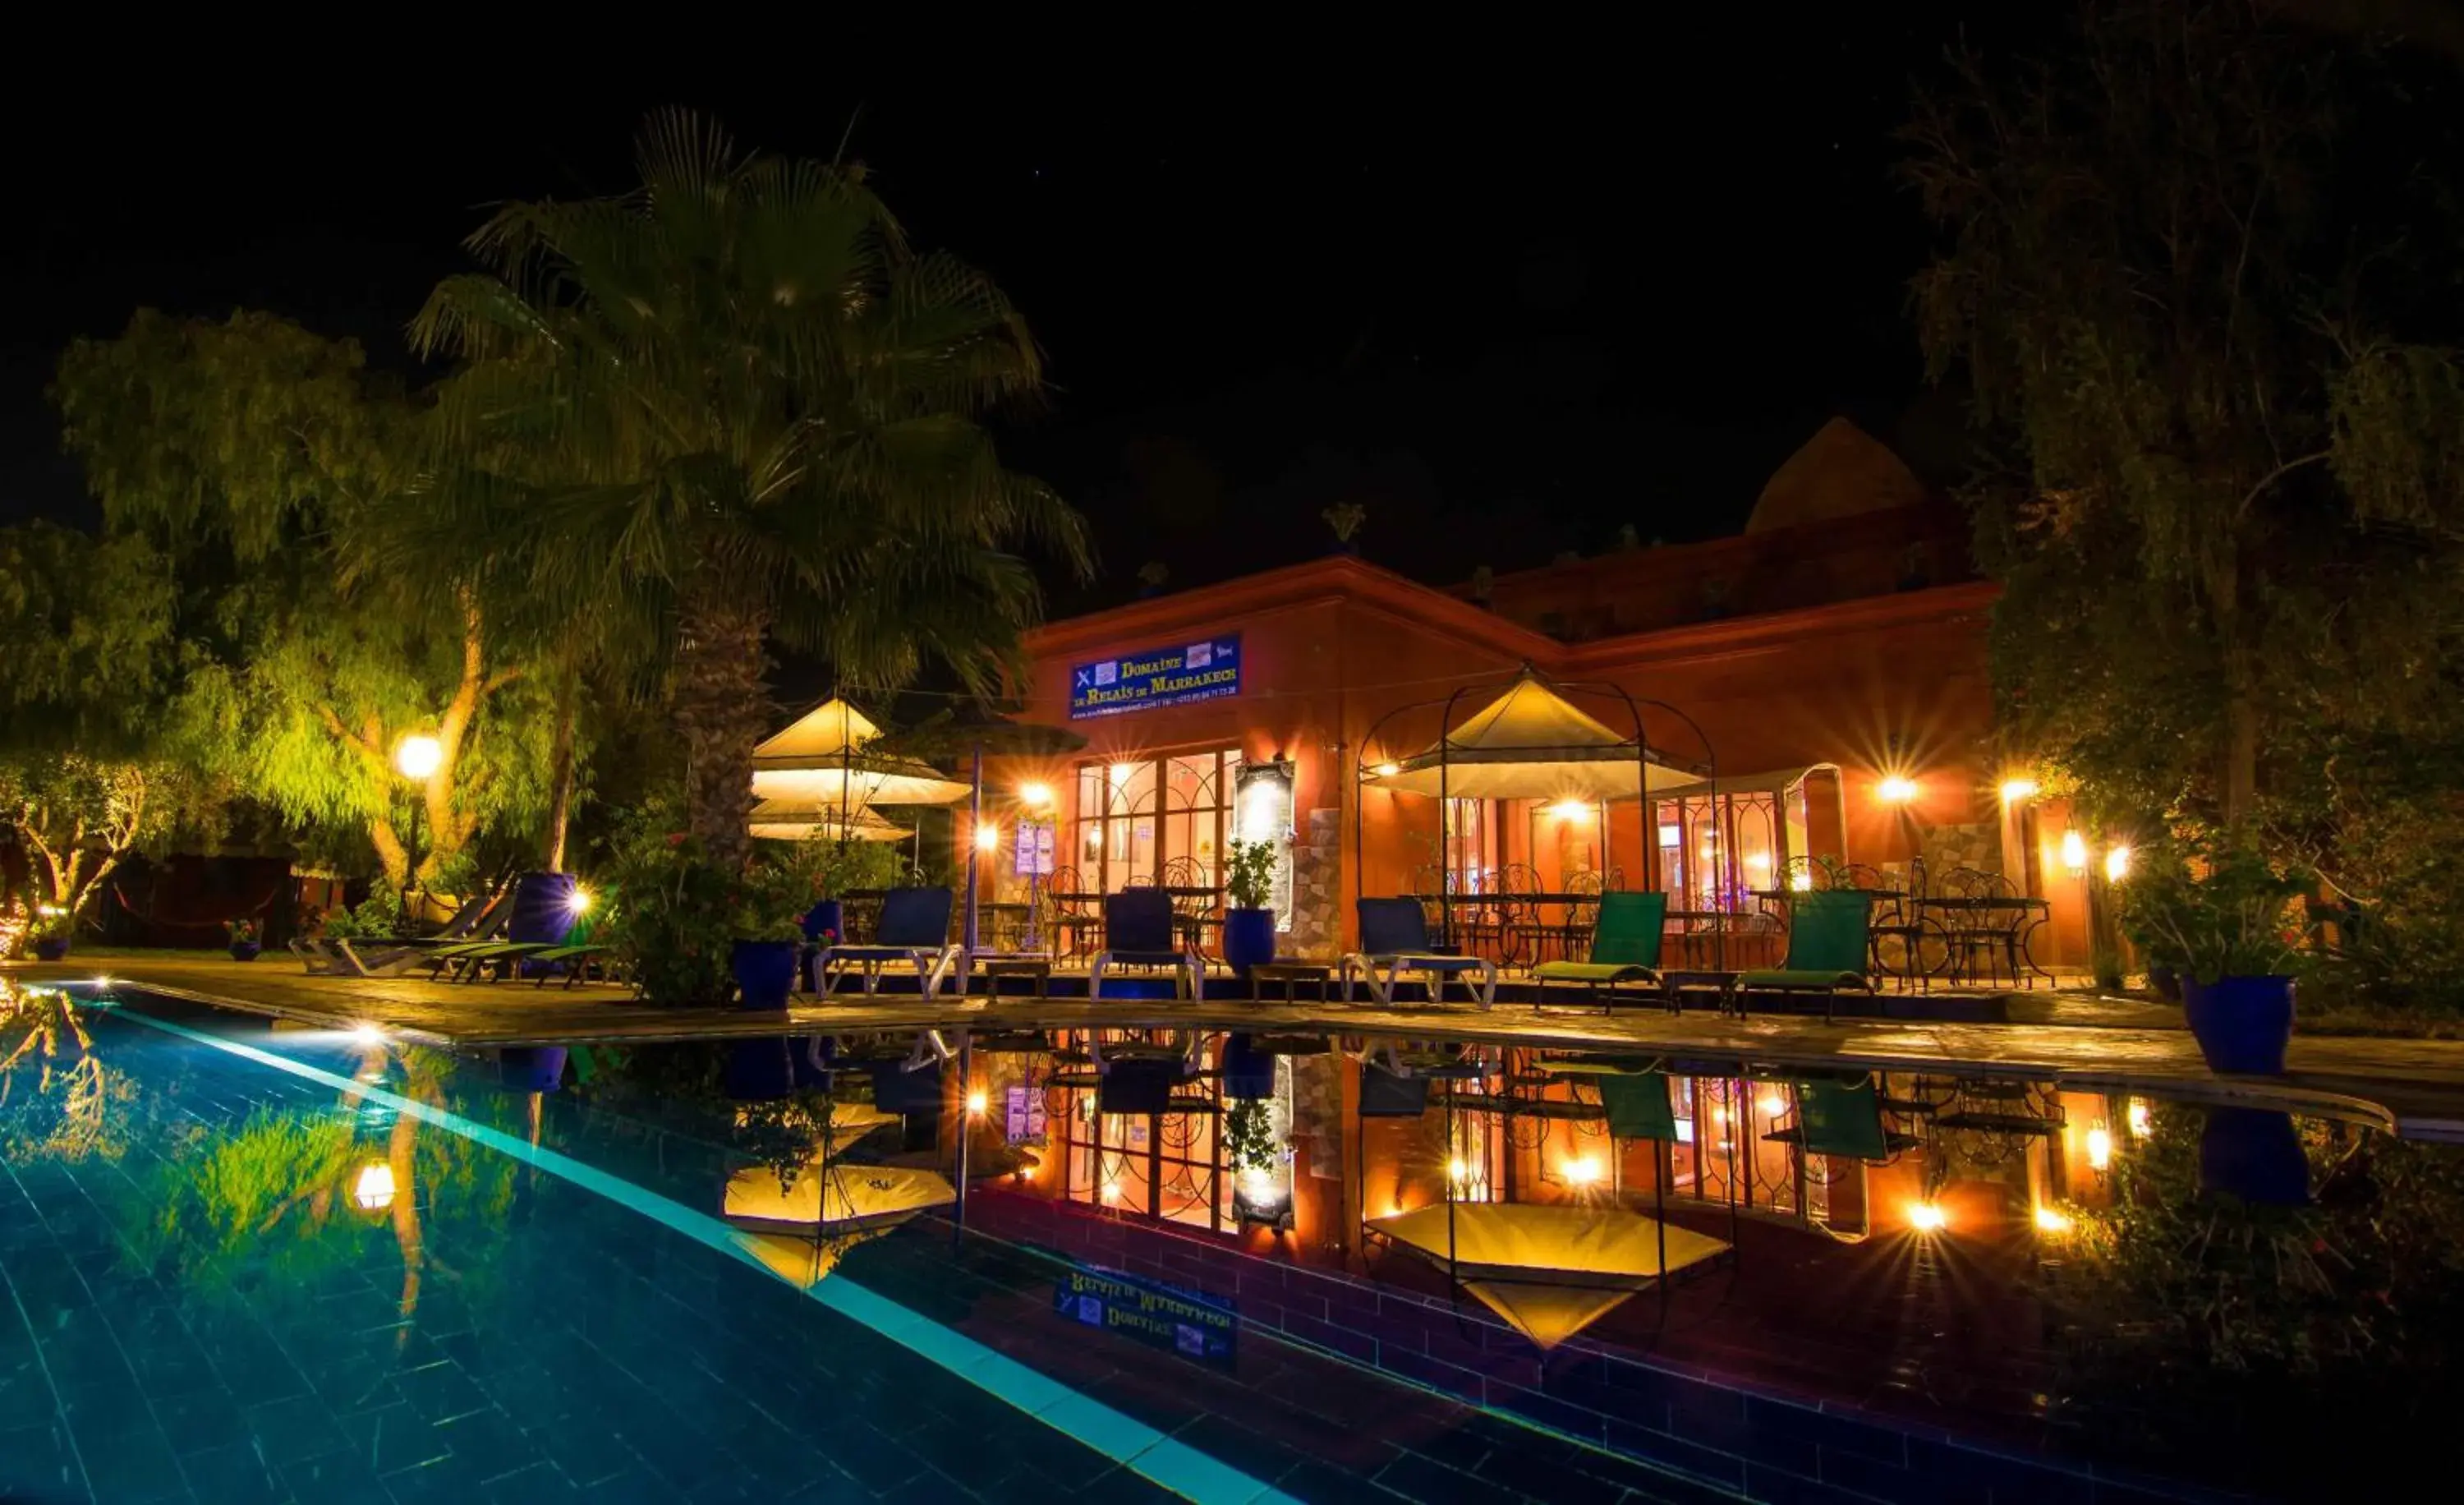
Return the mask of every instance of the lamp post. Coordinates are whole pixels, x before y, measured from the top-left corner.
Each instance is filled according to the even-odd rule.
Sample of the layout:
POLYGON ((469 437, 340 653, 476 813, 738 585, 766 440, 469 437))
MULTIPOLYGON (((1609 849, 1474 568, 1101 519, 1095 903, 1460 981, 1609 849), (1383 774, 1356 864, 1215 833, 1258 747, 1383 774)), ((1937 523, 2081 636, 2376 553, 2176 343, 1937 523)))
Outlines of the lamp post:
POLYGON ((397 770, 414 786, 406 874, 402 902, 406 914, 410 913, 418 881, 420 820, 425 801, 426 784, 441 764, 442 747, 437 739, 425 735, 414 735, 404 738, 397 747, 394 760, 397 770))

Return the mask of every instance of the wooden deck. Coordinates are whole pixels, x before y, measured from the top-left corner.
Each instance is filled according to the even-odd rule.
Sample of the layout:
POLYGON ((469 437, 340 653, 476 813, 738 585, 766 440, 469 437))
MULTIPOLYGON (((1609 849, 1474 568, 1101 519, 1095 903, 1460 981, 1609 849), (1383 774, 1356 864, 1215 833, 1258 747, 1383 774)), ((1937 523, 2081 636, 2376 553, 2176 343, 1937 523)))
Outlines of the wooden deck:
MULTIPOLYGON (((883 997, 800 1004, 781 1015, 645 1006, 621 987, 535 987, 526 983, 458 985, 409 979, 348 979, 305 975, 286 960, 245 963, 192 954, 9 964, 5 975, 26 982, 82 985, 102 977, 143 990, 337 1029, 373 1025, 410 1039, 471 1051, 524 1044, 709 1040, 913 1029, 1232 1028, 1368 1036, 1484 1040, 1684 1056, 1739 1057, 1774 1066, 1840 1067, 2025 1076, 2083 1088, 2203 1096, 2359 1115, 2411 1137, 2464 1141, 2464 1042, 2297 1036, 2288 1077, 2280 1082, 2213 1076, 2185 1029, 2147 1027, 2171 1013, 2126 1003, 2083 1002, 2082 1022, 1975 1023, 1902 1019, 1821 1020, 1763 1014, 1741 1020, 1701 1011, 1674 1017, 1657 1008, 1622 1008, 1613 1014, 1572 1007, 1394 1007, 1312 1002, 1258 1004, 1241 1000, 958 998, 883 997)), ((2035 1006, 2050 1020, 2066 1013, 2058 998, 2035 1006)))

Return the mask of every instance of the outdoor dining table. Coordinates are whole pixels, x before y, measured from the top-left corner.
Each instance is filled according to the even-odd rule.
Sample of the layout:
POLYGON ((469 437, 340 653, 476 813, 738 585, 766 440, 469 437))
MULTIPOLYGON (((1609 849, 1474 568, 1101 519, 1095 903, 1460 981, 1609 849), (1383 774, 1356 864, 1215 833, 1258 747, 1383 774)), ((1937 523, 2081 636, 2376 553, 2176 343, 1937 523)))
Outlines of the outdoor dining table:
MULTIPOLYGON (((2013 895, 1925 896, 1916 900, 1920 914, 1938 911, 1959 918, 1977 917, 1981 923, 1964 928, 1970 934, 1988 936, 2002 941, 2015 981, 2021 968, 2051 981, 2054 976, 2033 959, 2029 943, 2035 932, 2050 919, 2051 902, 2042 896, 2013 895), (2005 910, 2011 913, 2011 922, 2006 928, 1990 929, 1992 918, 2005 910)), ((1955 955, 1947 964, 1956 965, 1955 955)))
MULTIPOLYGON (((1074 907, 1089 923, 1082 927, 1101 932, 1104 901, 1111 896, 1103 893, 1056 891, 1045 895, 1046 902, 1056 908, 1074 907)), ((1219 915, 1178 916, 1176 921, 1190 951, 1203 955, 1203 932, 1209 925, 1221 927, 1219 915)), ((1222 890, 1206 885, 1160 885, 1148 887, 1177 901, 1199 899, 1221 902, 1222 890)))
MULTIPOLYGON (((1404 896, 1423 904, 1441 904, 1449 910, 1494 908, 1519 909, 1536 918, 1519 932, 1533 941, 1533 956, 1525 959, 1509 944, 1518 932, 1500 930, 1498 962, 1511 966, 1521 960, 1537 960, 1540 941, 1551 939, 1559 940, 1570 951, 1579 945, 1573 917, 1575 906, 1595 907, 1601 896, 1598 892, 1488 892, 1420 893, 1404 896), (1552 923, 1536 919, 1541 906, 1565 906, 1566 919, 1552 923)), ((1457 926, 1449 923, 1447 930, 1451 942, 1462 944, 1457 926)))

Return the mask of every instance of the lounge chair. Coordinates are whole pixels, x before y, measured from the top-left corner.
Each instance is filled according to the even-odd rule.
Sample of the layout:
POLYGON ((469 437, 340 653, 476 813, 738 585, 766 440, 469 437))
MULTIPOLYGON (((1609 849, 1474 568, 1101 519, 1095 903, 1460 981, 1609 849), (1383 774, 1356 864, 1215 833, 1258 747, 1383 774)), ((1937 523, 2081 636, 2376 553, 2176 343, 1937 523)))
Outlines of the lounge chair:
POLYGON ((1765 1133, 1765 1140, 1795 1145, 1804 1152, 1880 1162, 1920 1142, 1915 1136, 1885 1128, 1881 1116, 1881 1101, 1876 1082, 1869 1074, 1847 1077, 1804 1077, 1790 1081, 1795 1096, 1796 1125, 1765 1133))
POLYGON ((563 987, 570 988, 588 981, 588 972, 594 964, 599 965, 602 981, 607 981, 606 960, 612 948, 604 944, 586 942, 554 947, 532 955, 526 961, 540 966, 534 979, 534 988, 542 986, 551 977, 561 976, 563 987), (549 970, 551 964, 558 970, 549 970))
MULTIPOLYGON (((1628 893, 1612 892, 1600 896, 1587 962, 1550 961, 1532 967, 1530 977, 1538 986, 1538 998, 1544 1002, 1551 984, 1577 984, 1588 987, 1593 1002, 1600 1003, 1605 1010, 1613 1007, 1617 987, 1626 984, 1661 988, 1659 968, 1668 898, 1663 892, 1628 893)), ((1674 1006, 1674 995, 1663 992, 1664 1000, 1674 1006)))
POLYGON ((1141 888, 1108 895, 1105 899, 1105 949, 1094 958, 1089 971, 1089 999, 1098 999, 1106 973, 1125 967, 1172 970, 1177 999, 1200 996, 1199 963, 1181 941, 1182 930, 1170 896, 1160 889, 1141 888))
POLYGON ((813 960, 815 990, 825 999, 850 969, 859 974, 864 995, 874 995, 883 966, 895 963, 912 963, 918 971, 921 992, 927 998, 937 995, 942 979, 956 967, 961 948, 947 940, 955 896, 949 886, 895 888, 884 894, 874 942, 861 945, 839 944, 821 947, 813 960))
POLYGON ((1352 1002, 1354 978, 1362 975, 1379 1005, 1392 1007, 1396 985, 1410 973, 1424 974, 1433 1000, 1441 1000, 1445 982, 1460 978, 1483 1010, 1493 1006, 1497 980, 1496 966, 1485 958, 1434 951, 1428 937, 1426 918, 1419 900, 1407 897, 1364 897, 1357 901, 1360 948, 1341 959, 1339 974, 1346 1003, 1352 1002))
POLYGON ((363 951, 348 938, 324 938, 315 942, 331 959, 327 971, 332 975, 355 977, 393 977, 434 964, 434 953, 427 948, 392 943, 373 944, 363 951))
POLYGON ((1837 1000, 1843 991, 1872 992, 1872 983, 1866 971, 1873 894, 1862 890, 1836 889, 1796 893, 1790 896, 1791 924, 1787 958, 1783 967, 1745 971, 1736 978, 1732 994, 1741 1018, 1750 993, 1817 993, 1823 996, 1826 1022, 1834 1017, 1837 1000))

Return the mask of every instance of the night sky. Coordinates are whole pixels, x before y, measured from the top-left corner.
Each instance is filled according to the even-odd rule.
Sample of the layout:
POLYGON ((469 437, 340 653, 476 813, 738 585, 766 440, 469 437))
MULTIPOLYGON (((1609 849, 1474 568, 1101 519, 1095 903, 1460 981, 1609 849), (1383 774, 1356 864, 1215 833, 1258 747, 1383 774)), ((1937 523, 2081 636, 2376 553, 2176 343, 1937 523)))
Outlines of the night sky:
POLYGON ((718 114, 748 145, 826 156, 845 136, 919 244, 947 248, 989 268, 1026 314, 1048 356, 1050 401, 1004 424, 1012 462, 1050 479, 1094 521, 1106 579, 1056 607, 1126 597, 1142 562, 1163 561, 1177 587, 1323 551, 1322 507, 1348 498, 1367 505, 1366 556, 1433 580, 1613 545, 1621 526, 1674 542, 1735 530, 1768 473, 1831 413, 1850 414, 1940 475, 1956 408, 1925 400, 1903 301, 1928 234, 1890 168, 1913 77, 1932 70, 1970 7, 1904 5, 1885 30, 1746 8, 1646 33, 1554 36, 1546 50, 1423 55, 1419 44, 1265 67, 1212 54, 1155 54, 1140 66, 1039 65, 908 78, 863 48, 775 78, 679 70, 618 86, 457 84, 451 103, 370 77, 354 110, 283 87, 235 88, 230 70, 127 81, 99 105, 132 147, 71 152, 23 100, 10 105, 20 222, 0 252, 15 293, 0 315, 0 520, 89 514, 41 390, 67 338, 115 332, 140 303, 205 316, 261 306, 365 343, 374 361, 409 367, 398 331, 492 200, 623 189, 631 133, 645 108, 678 101, 718 114))

